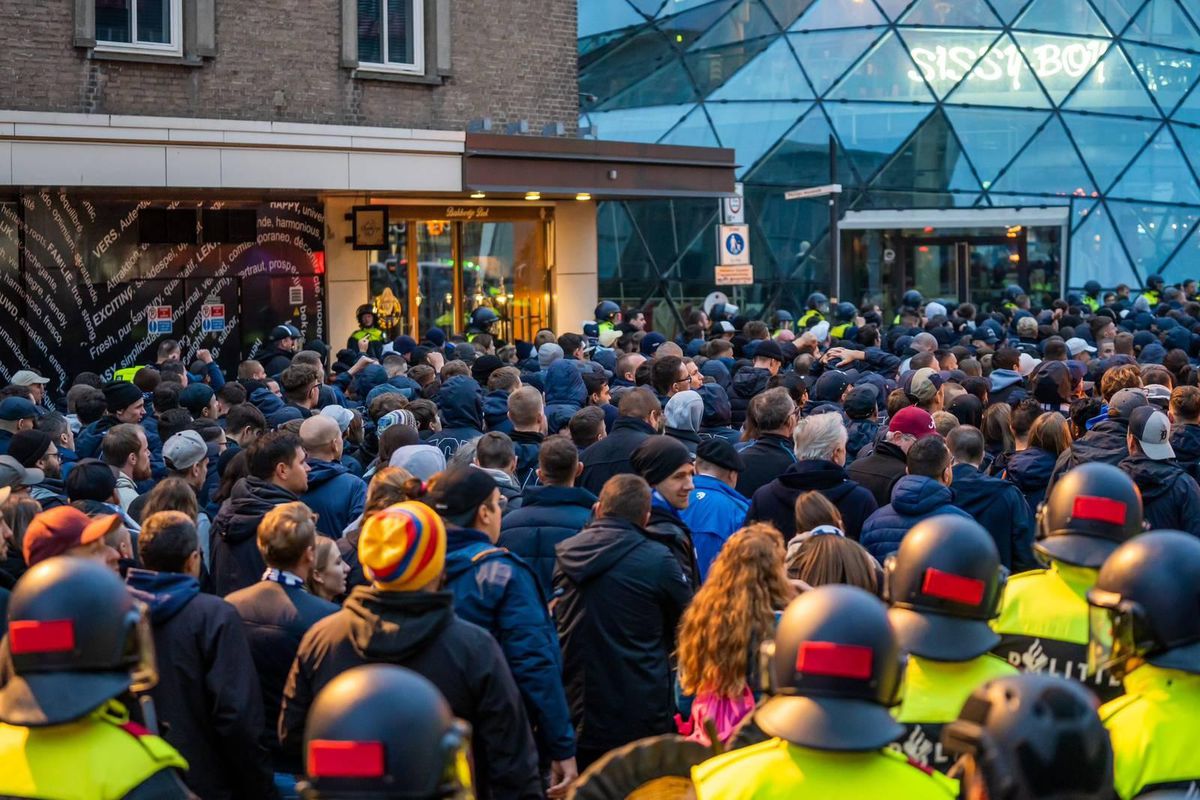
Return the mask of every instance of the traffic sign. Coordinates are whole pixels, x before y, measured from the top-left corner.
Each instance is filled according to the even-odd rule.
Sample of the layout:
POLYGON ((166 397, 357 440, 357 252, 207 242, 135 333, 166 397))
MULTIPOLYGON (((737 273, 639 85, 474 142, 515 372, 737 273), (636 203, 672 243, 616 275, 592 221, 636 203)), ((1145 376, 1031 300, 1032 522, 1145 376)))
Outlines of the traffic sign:
POLYGON ((749 227, 745 225, 723 225, 718 227, 719 243, 718 252, 720 265, 745 265, 750 263, 749 246, 749 227))
POLYGON ((745 221, 745 215, 744 198, 742 194, 743 187, 741 183, 735 183, 735 195, 722 198, 722 222, 725 224, 743 224, 745 221))
POLYGON ((784 196, 786 200, 792 200, 818 198, 841 193, 843 188, 841 184, 831 184, 826 185, 793 190, 786 192, 784 196))

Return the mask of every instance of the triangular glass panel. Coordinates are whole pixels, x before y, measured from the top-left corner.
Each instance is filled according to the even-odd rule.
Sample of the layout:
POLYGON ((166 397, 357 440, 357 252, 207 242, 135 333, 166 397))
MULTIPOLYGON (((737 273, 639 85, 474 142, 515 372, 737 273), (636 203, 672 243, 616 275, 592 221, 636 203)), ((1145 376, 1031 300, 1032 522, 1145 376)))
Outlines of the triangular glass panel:
POLYGON ((714 100, 737 100, 744 99, 779 100, 812 98, 812 93, 786 37, 779 37, 764 51, 743 67, 710 97, 714 100))
POLYGON ((695 50, 748 41, 780 32, 773 18, 758 0, 743 0, 735 6, 689 48, 695 50))
POLYGON ((1193 89, 1182 101, 1171 116, 1174 120, 1192 124, 1200 125, 1200 89, 1193 89))
POLYGON ((898 20, 915 0, 876 0, 877 3, 887 17, 892 20, 898 20))
POLYGON ((603 33, 636 25, 643 24, 646 20, 634 7, 624 0, 607 0, 603 2, 581 2, 578 13, 577 32, 580 39, 603 33))
MULTIPOLYGON (((829 140, 832 130, 820 109, 814 109, 792 128, 746 177, 748 183, 798 188, 829 183, 829 140)), ((837 148, 839 181, 852 184, 852 172, 842 150, 837 148)))
POLYGON ((911 107, 897 106, 882 113, 879 104, 827 103, 823 106, 840 140, 841 145, 859 175, 864 181, 868 180, 887 162, 931 111, 930 107, 911 107))
POLYGON ((946 106, 945 111, 978 175, 984 189, 989 188, 1002 169, 1011 162, 1019 150, 1024 147, 1048 118, 1045 112, 1009 110, 995 110, 946 106))
POLYGON ((1170 126, 1182 146, 1183 153, 1192 166, 1194 171, 1200 168, 1200 129, 1173 122, 1170 126))
POLYGON ((1121 33, 1142 6, 1145 0, 1093 0, 1093 4, 1104 20, 1108 28, 1116 35, 1121 33))
POLYGON ((1168 127, 1164 127, 1137 159, 1109 194, 1115 198, 1152 199, 1156 201, 1200 205, 1200 193, 1188 165, 1168 127))
POLYGON ((1097 201, 1093 203, 1080 203, 1075 205, 1070 222, 1072 236, 1086 222, 1089 215, 1095 209, 1101 205, 1101 201, 1097 201))
POLYGON ((999 27, 1001 23, 985 0, 918 0, 899 22, 905 25, 915 25, 953 27, 999 27))
POLYGON ((822 96, 846 71, 848 67, 860 58, 882 34, 879 29, 862 29, 864 30, 826 31, 787 35, 803 71, 808 75, 815 91, 822 96))
POLYGON ((1015 36, 1033 72, 1042 84, 1046 92, 1055 104, 1060 104, 1075 87, 1101 60, 1112 43, 1104 39, 1089 39, 1017 32, 1015 36))
POLYGON ((1114 201, 1110 199, 1107 203, 1115 228, 1123 240, 1137 270, 1144 276, 1158 273, 1196 223, 1196 209, 1186 209, 1178 207, 1114 201))
POLYGON ((934 111, 877 174, 871 182, 872 189, 904 190, 924 192, 943 192, 950 188, 951 178, 959 164, 966 163, 961 147, 944 113, 940 109, 934 111))
POLYGON ((739 176, 752 168, 754 164, 807 109, 807 105, 785 102, 742 102, 738 103, 706 103, 705 106, 723 146, 736 149, 736 162, 740 165, 739 176))
POLYGON ((579 90, 582 95, 591 95, 597 98, 595 105, 601 105, 622 91, 635 84, 670 61, 678 60, 678 53, 661 33, 652 27, 646 27, 610 46, 604 46, 586 55, 579 54, 579 90))
POLYGON ((1093 111, 1132 116, 1145 116, 1158 118, 1160 115, 1142 81, 1128 61, 1120 46, 1113 46, 1080 83, 1062 108, 1077 111, 1093 111))
POLYGON ((1200 34, 1174 0, 1150 0, 1124 33, 1123 38, 1136 40, 1158 45, 1193 50, 1200 50, 1200 34))
POLYGON ((603 111, 678 103, 699 100, 700 98, 691 75, 680 60, 674 59, 615 96, 599 108, 603 111))
POLYGON ((1105 24, 1092 8, 1088 0, 1034 0, 1012 25, 1019 30, 1030 30, 1054 33, 1107 36, 1112 35, 1105 24))
POLYGON ((957 161, 950 179, 949 189, 968 192, 977 191, 981 188, 981 180, 973 170, 970 160, 964 157, 957 161))
POLYGON ((996 41, 986 55, 981 58, 966 80, 962 81, 945 99, 947 103, 1018 108, 1050 108, 1051 104, 1011 36, 1005 35, 996 41))
POLYGON ((838 82, 828 94, 831 98, 858 101, 935 102, 920 72, 915 67, 906 49, 894 32, 889 32, 838 82))
POLYGON ((641 142, 656 142, 694 108, 694 104, 672 105, 626 109, 604 112, 590 112, 580 121, 584 124, 591 124, 599 138, 610 140, 623 140, 641 142))
POLYGON ((1015 18, 1027 7, 1032 0, 988 0, 994 11, 1004 23, 1009 23, 1015 18))
MULTIPOLYGON (((703 4, 698 4, 671 16, 659 19, 655 25, 677 49, 686 49, 702 36, 734 5, 737 0, 716 0, 703 4)), ((668 0, 667 7, 671 6, 674 0, 668 0)))
POLYGON ((1141 150, 1154 136, 1161 124, 1157 122, 1069 113, 1063 113, 1063 119, 1072 135, 1085 163, 1092 173, 1100 190, 1106 191, 1141 150))
POLYGON ((660 139, 658 143, 667 144, 712 147, 720 147, 719 141, 702 106, 698 106, 660 139))
POLYGON ((1122 47, 1128 55, 1134 67, 1155 99, 1164 114, 1170 115, 1185 94, 1195 85, 1200 74, 1200 58, 1173 50, 1128 42, 1123 42, 1122 47))
POLYGON ((986 53, 997 37, 994 33, 971 32, 936 29, 914 29, 900 28, 899 34, 906 44, 915 66, 909 77, 923 76, 939 99, 944 98, 965 78, 970 75, 976 64, 986 53))
POLYGON ((846 2, 846 0, 818 0, 795 22, 789 30, 794 31, 846 28, 880 25, 886 25, 887 21, 872 2, 846 2))
POLYGON ((995 181, 992 188, 1000 192, 1009 191, 1030 194, 1042 193, 1062 197, 1086 197, 1095 193, 1095 189, 1082 164, 1061 122, 1053 117, 1023 151, 995 181))
POLYGON ((1136 285, 1140 284, 1130 265, 1105 208, 1101 205, 1093 209, 1073 236, 1071 243, 1070 273, 1073 283, 1081 284, 1084 280, 1093 279, 1099 281, 1102 286, 1114 286, 1121 283, 1136 285))
MULTIPOLYGON (((713 2, 713 0, 665 0, 656 15, 658 19, 674 16, 708 4, 713 2)), ((726 4, 727 7, 733 0, 726 4)))
MULTIPOLYGON (((771 43, 770 39, 760 37, 756 39, 715 48, 687 53, 684 57, 684 61, 701 96, 706 96, 737 74, 745 64, 755 58, 771 43)), ((755 98, 755 92, 751 93, 738 99, 755 98)), ((783 41, 781 37, 775 41, 783 41)), ((801 77, 800 84, 804 83, 801 77)))
POLYGON ((644 16, 651 19, 655 17, 664 5, 665 0, 626 0, 640 13, 644 16))
POLYGON ((786 30, 795 22, 797 18, 813 4, 814 0, 764 0, 765 5, 770 10, 779 26, 780 30, 786 30))
POLYGON ((1177 283, 1193 277, 1195 273, 1195 266, 1200 259, 1200 237, 1196 234, 1200 226, 1200 219, 1197 215, 1197 209, 1188 209, 1188 216, 1193 218, 1188 230, 1188 237, 1174 255, 1159 272, 1167 283, 1177 283))

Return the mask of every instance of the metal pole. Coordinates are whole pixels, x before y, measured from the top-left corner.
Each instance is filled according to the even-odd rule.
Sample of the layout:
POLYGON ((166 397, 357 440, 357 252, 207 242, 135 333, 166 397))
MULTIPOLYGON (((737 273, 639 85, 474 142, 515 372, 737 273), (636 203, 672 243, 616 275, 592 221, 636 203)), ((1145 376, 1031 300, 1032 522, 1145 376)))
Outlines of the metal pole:
MULTIPOLYGON (((829 214, 829 235, 831 239, 830 254, 833 285, 833 295, 840 303, 841 299, 841 274, 840 270, 841 252, 840 232, 838 228, 838 193, 831 193, 828 200, 829 214)), ((836 149, 837 145, 835 137, 832 133, 828 136, 830 184, 838 184, 836 149)))

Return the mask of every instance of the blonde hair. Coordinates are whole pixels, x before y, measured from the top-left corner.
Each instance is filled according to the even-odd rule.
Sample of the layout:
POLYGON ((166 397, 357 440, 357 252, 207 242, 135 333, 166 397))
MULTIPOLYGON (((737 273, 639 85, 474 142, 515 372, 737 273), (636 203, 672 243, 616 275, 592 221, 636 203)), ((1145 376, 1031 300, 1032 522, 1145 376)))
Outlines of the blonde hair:
POLYGON ((1043 414, 1037 418, 1031 427, 1028 440, 1031 447, 1035 447, 1049 452, 1057 456, 1067 449, 1072 444, 1072 437, 1068 420, 1058 413, 1051 412, 1043 414))
POLYGON ((306 581, 306 587, 310 593, 320 597, 319 588, 314 576, 318 573, 324 571, 339 553, 336 542, 324 536, 316 536, 314 555, 314 564, 306 581))
POLYGON ((395 504, 418 498, 423 494, 421 481, 413 476, 408 470, 400 467, 384 467, 373 476, 369 484, 363 517, 364 522, 373 515, 395 504))
POLYGON ((740 696, 746 687, 747 661, 757 644, 774 636, 775 610, 783 607, 796 593, 787 579, 784 567, 784 550, 780 532, 769 524, 759 523, 742 528, 729 539, 713 564, 707 579, 684 614, 680 626, 678 653, 679 679, 682 690, 693 695, 708 691, 730 699, 740 696))

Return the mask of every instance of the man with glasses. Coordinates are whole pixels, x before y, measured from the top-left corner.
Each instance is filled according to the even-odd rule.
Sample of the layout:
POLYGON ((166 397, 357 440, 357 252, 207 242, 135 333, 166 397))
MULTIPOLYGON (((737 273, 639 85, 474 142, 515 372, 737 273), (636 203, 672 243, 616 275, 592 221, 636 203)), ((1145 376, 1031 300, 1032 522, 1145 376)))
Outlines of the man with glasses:
POLYGON ((660 402, 664 406, 669 398, 680 392, 691 388, 691 379, 687 366, 682 358, 674 355, 665 355, 657 358, 653 361, 651 370, 651 383, 660 402))
POLYGON ((756 491, 774 480, 796 462, 792 437, 797 422, 799 410, 784 387, 776 387, 754 397, 749 406, 750 417, 756 422, 757 437, 751 446, 742 451, 742 458, 747 468, 740 473, 736 490, 745 497, 753 497, 756 491))

